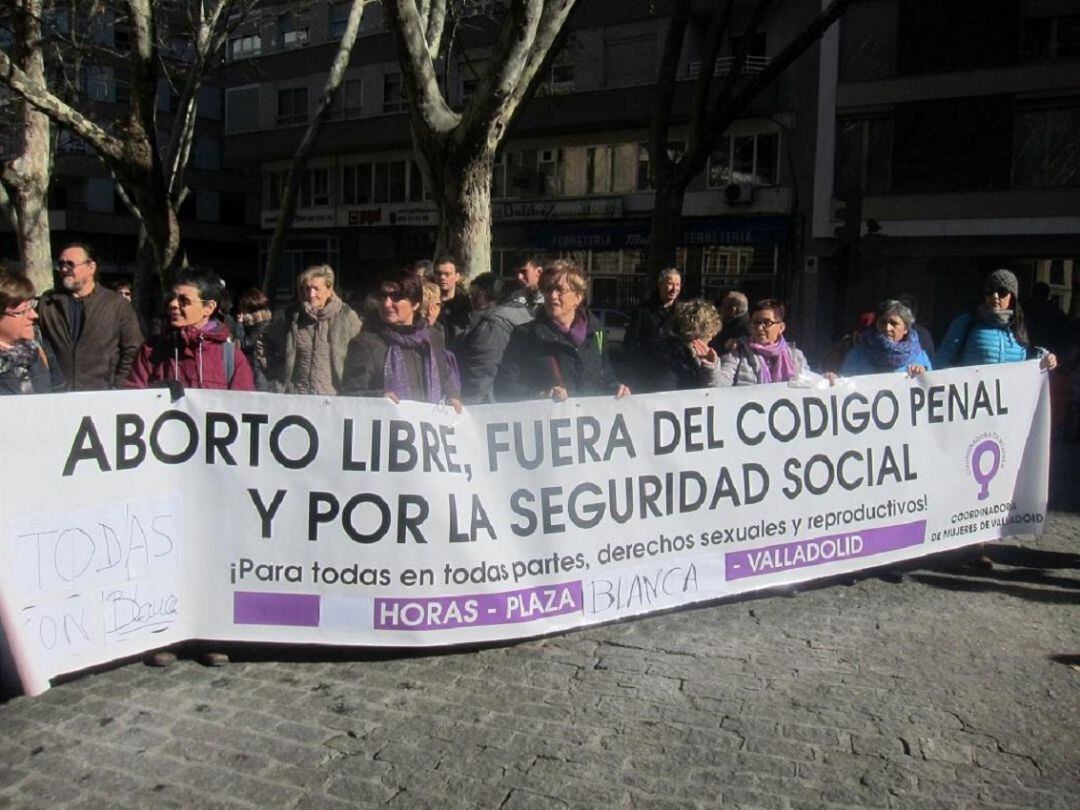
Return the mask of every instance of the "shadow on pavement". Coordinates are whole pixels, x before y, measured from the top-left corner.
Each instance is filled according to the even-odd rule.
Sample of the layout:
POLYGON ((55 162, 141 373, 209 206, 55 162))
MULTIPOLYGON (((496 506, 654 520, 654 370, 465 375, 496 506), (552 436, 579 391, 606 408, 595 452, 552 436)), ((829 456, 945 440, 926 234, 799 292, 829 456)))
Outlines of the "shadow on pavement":
POLYGON ((1050 604, 1080 604, 1080 583, 1070 580, 1065 590, 1042 587, 1005 580, 996 576, 994 571, 976 574, 944 573, 914 573, 910 576, 913 581, 930 586, 958 592, 995 592, 1035 602, 1050 604))

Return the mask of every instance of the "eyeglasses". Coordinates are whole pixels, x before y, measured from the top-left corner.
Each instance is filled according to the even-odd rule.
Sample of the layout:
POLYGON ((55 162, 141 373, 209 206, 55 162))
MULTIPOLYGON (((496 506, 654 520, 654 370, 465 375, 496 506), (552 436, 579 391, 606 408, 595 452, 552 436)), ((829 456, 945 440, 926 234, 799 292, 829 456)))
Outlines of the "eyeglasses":
POLYGON ((1011 294, 1011 291, 1005 288, 1001 287, 996 287, 986 291, 986 296, 992 295, 996 295, 1001 298, 1011 294))
POLYGON ((78 266, 91 263, 92 260, 89 259, 76 262, 69 260, 60 260, 54 263, 55 269, 60 270, 73 270, 78 266))
POLYGON ((376 300, 381 301, 388 299, 395 303, 405 300, 407 296, 405 292, 401 290, 380 290, 376 295, 376 300))
POLYGON ((206 303, 201 299, 190 299, 185 296, 179 296, 172 294, 166 297, 166 303, 169 303, 175 300, 181 308, 186 308, 198 304, 206 303))
POLYGON ((542 292, 546 295, 556 293, 563 295, 571 294, 577 292, 573 288, 563 285, 565 286, 549 286, 542 288, 542 292))
POLYGON ((780 324, 784 321, 779 321, 767 319, 756 319, 750 321, 750 326, 767 329, 780 324))
POLYGON ((4 312, 4 316, 17 317, 27 317, 31 311, 37 310, 38 302, 36 299, 31 299, 26 301, 25 305, 15 310, 8 310, 4 312))

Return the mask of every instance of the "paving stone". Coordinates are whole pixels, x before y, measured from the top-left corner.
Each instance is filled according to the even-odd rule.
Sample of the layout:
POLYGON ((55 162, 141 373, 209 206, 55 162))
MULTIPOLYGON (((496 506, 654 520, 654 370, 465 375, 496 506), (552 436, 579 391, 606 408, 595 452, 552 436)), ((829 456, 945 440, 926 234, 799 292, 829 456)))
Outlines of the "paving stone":
POLYGON ((900 588, 870 578, 851 588, 821 587, 787 598, 769 595, 607 625, 502 647, 442 654, 328 656, 324 661, 238 660, 222 671, 184 660, 164 671, 126 662, 66 681, 39 697, 0 702, 0 808, 203 808, 488 807, 776 807, 788 810, 850 807, 927 810, 1022 807, 1070 810, 1075 806, 1080 738, 1080 691, 1075 670, 1053 658, 1080 650, 1075 594, 1079 591, 1080 514, 1051 513, 1045 536, 1001 543, 1014 558, 1031 551, 1060 555, 1062 563, 1039 582, 1017 567, 1000 566, 980 580, 927 569, 900 588))

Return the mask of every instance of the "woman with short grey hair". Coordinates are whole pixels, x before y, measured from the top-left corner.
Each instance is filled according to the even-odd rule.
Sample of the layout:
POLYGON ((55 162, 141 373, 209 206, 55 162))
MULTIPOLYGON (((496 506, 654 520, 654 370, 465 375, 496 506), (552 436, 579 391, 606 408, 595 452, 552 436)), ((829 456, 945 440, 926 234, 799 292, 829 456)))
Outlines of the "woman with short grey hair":
POLYGON ((275 324, 273 344, 278 348, 281 361, 277 364, 279 385, 285 393, 312 394, 333 396, 339 393, 345 368, 345 361, 350 341, 361 332, 362 321, 355 311, 337 295, 334 288, 335 274, 328 264, 309 266, 297 279, 298 306, 286 313, 284 319, 275 324))
POLYGON ((921 346, 917 332, 913 328, 915 319, 911 309, 898 300, 882 301, 876 308, 874 325, 862 332, 844 360, 840 374, 847 376, 904 371, 911 377, 924 373, 932 368, 931 362, 926 352, 921 346))

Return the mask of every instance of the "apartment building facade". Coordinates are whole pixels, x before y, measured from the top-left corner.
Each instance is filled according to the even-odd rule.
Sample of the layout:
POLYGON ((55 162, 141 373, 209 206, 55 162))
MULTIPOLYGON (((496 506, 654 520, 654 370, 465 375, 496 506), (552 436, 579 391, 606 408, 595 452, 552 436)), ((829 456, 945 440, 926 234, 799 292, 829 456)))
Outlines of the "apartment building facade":
POLYGON ((822 44, 813 227, 807 253, 821 258, 804 278, 803 288, 820 323, 830 323, 834 334, 883 297, 909 291, 921 300, 921 319, 940 335, 950 319, 976 299, 982 277, 997 267, 1009 267, 1020 277, 1022 299, 1038 280, 1050 284, 1053 298, 1069 313, 1078 314, 1077 277, 1080 272, 1080 6, 1068 0, 1005 0, 989 3, 972 0, 859 0, 822 44), (837 210, 848 220, 848 234, 836 238, 837 210))
MULTIPOLYGON (((670 13, 669 3, 592 0, 577 5, 560 47, 499 152, 492 189, 494 273, 510 274, 516 256, 525 251, 573 257, 591 271, 595 303, 626 307, 637 303, 650 286, 643 272, 653 198, 649 185, 648 144, 657 70, 670 13)), ((291 274, 319 260, 338 268, 343 286, 364 290, 381 272, 433 254, 436 212, 414 159, 396 52, 379 3, 367 7, 350 66, 301 183, 300 204, 285 254, 291 274)), ((794 70, 756 102, 730 130, 686 195, 684 233, 678 259, 690 291, 713 295, 731 286, 746 289, 754 296, 785 292, 801 262, 803 227, 798 200, 808 200, 812 184, 816 56, 807 55, 803 70, 794 70)), ((348 2, 295 11, 291 4, 264 7, 230 41, 224 92, 224 165, 257 180, 260 257, 274 225, 291 157, 311 116, 348 13, 348 2)), ((462 105, 487 61, 497 3, 473 3, 474 14, 457 26, 454 56, 437 66, 451 105, 462 105)), ((701 69, 702 29, 712 5, 698 4, 678 74, 675 140, 687 121, 691 82, 701 69)), ((745 71, 760 70, 802 21, 798 14, 783 14, 770 21, 754 41, 745 71)), ((728 38, 712 70, 721 76, 730 70, 737 38, 728 38)))

